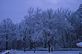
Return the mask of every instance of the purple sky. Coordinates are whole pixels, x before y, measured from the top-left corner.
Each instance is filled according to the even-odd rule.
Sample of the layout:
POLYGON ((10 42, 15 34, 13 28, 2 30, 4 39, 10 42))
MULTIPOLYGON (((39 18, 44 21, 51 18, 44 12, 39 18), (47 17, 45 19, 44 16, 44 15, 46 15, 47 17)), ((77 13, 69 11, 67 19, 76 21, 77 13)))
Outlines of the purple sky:
POLYGON ((4 19, 5 18, 10 18, 14 21, 12 22, 19 23, 27 13, 28 8, 31 7, 37 8, 38 7, 42 9, 52 8, 55 9, 60 8, 64 8, 68 9, 69 8, 71 10, 75 10, 80 6, 78 5, 82 3, 82 0, 0 0, 0 21, 4 19))

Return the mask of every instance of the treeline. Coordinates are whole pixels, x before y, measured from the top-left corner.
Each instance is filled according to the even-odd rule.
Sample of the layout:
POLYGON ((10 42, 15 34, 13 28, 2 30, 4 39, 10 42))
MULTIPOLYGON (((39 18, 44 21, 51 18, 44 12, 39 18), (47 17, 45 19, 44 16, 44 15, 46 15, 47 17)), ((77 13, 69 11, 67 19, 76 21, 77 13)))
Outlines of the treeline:
POLYGON ((82 36, 81 38, 82 34, 82 5, 80 5, 80 7, 74 12, 72 12, 66 9, 59 9, 55 10, 51 9, 46 10, 36 9, 31 8, 29 9, 27 14, 22 21, 18 24, 14 24, 10 18, 4 19, 0 24, 0 50, 15 49, 28 49, 39 48, 37 47, 42 48, 48 48, 48 44, 50 44, 54 49, 59 48, 73 48, 77 47, 76 44, 78 42, 82 41, 82 36))

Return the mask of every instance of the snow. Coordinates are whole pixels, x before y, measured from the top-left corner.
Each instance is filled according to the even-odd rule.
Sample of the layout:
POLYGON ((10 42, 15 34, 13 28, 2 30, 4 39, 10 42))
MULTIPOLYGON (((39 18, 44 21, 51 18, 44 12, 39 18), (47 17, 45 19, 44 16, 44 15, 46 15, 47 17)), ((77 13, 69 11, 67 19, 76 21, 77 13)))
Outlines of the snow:
POLYGON ((1 54, 6 54, 10 52, 10 50, 8 50, 4 52, 1 54))
MULTIPOLYGON (((34 51, 24 51, 26 52, 22 51, 15 51, 17 50, 13 51, 11 49, 10 54, 80 54, 79 53, 79 51, 54 51, 49 53, 48 51, 37 51, 34 53, 34 51)), ((2 52, 2 54, 3 54, 3 53, 2 52)))
POLYGON ((82 47, 82 42, 80 42, 76 44, 78 47, 82 47))

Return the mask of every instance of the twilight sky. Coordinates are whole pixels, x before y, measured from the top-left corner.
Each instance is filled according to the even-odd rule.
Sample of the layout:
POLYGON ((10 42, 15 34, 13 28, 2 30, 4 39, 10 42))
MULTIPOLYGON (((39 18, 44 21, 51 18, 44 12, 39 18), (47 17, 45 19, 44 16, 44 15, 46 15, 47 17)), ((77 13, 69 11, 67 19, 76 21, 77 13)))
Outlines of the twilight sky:
POLYGON ((37 8, 38 7, 42 9, 52 8, 55 9, 60 8, 64 8, 69 9, 74 11, 75 10, 80 6, 78 5, 82 3, 82 0, 0 0, 0 21, 6 18, 10 18, 14 21, 12 22, 19 23, 27 13, 28 8, 32 7, 37 8))

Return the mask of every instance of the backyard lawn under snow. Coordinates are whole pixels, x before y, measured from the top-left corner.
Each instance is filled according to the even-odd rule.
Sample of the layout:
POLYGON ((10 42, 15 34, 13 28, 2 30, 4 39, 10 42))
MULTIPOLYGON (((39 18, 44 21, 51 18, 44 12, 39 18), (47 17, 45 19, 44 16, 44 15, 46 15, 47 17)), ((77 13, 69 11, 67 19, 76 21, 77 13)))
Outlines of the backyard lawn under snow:
MULTIPOLYGON (((75 54, 79 54, 79 51, 54 51, 49 53, 48 51, 37 51, 34 53, 34 51, 24 51, 26 52, 22 51, 10 51, 10 54, 75 54)), ((5 54, 3 53, 5 52, 1 53, 0 54, 5 54)))

